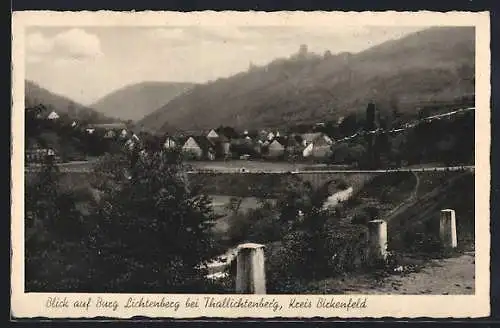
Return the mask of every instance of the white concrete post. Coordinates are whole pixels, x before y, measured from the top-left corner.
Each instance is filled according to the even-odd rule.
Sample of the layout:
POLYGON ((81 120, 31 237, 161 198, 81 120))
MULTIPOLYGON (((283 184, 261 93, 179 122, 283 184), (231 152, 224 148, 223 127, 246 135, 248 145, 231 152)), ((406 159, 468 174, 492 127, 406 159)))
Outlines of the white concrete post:
POLYGON ((383 220, 373 220, 368 222, 369 235, 368 233, 369 241, 368 246, 369 248, 367 253, 370 261, 375 260, 375 261, 386 260, 387 256, 387 223, 383 220))
POLYGON ((451 209, 445 209, 441 211, 439 231, 439 234, 442 245, 446 248, 457 248, 456 220, 455 211, 451 209))
POLYGON ((236 287, 236 292, 239 294, 266 294, 265 264, 264 245, 252 243, 245 243, 247 244, 242 244, 237 247, 237 264, 236 287))

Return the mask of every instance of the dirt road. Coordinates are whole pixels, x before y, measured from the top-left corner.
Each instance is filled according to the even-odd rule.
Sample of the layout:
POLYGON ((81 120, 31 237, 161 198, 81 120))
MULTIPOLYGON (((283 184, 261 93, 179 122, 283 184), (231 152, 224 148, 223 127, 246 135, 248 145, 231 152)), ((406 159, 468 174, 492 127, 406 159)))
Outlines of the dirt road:
POLYGON ((423 268, 417 272, 406 274, 401 274, 395 273, 382 278, 376 278, 372 275, 348 275, 342 278, 329 279, 316 282, 312 288, 312 293, 333 294, 363 294, 367 295, 371 294, 422 295, 428 294, 435 295, 459 295, 474 294, 475 288, 475 272, 474 253, 470 252, 459 257, 436 260, 433 260, 425 264, 423 268))
POLYGON ((410 273, 406 275, 392 275, 383 279, 376 286, 350 286, 349 293, 378 294, 407 294, 411 295, 424 294, 445 295, 452 294, 456 295, 467 294, 474 294, 475 286, 475 265, 473 253, 467 253, 459 257, 437 260, 433 260, 418 272, 410 273))

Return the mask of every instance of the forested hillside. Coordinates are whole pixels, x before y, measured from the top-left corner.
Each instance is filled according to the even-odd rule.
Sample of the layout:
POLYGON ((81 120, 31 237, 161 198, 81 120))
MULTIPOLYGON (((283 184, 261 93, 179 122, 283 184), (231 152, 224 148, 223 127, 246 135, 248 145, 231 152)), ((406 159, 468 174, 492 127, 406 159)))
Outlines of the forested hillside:
POLYGON ((70 119, 76 119, 81 122, 90 123, 105 123, 117 121, 117 119, 104 115, 91 108, 78 103, 66 97, 55 94, 48 90, 31 81, 25 80, 25 108, 30 108, 42 105, 46 109, 43 114, 48 114, 52 111, 56 111, 59 115, 63 115, 70 119))
POLYGON ((333 55, 329 52, 320 55, 308 52, 305 44, 299 51, 288 58, 278 59, 263 67, 250 67, 248 71, 240 73, 228 78, 222 78, 210 83, 196 86, 143 119, 139 124, 162 131, 171 126, 181 129, 204 129, 222 125, 244 128, 258 128, 268 126, 282 126, 298 123, 333 120, 353 112, 364 111, 368 102, 373 100, 381 110, 391 110, 395 107, 404 114, 417 114, 417 107, 429 105, 435 102, 460 104, 462 96, 474 95, 475 63, 475 30, 468 27, 438 27, 418 32, 397 40, 390 41, 356 54, 346 53, 333 55))

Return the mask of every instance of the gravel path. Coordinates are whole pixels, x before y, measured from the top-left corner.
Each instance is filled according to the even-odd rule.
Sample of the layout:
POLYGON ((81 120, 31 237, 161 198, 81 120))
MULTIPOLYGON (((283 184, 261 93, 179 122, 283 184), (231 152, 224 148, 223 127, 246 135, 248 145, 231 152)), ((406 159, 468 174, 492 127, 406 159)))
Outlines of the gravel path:
POLYGON ((466 253, 460 257, 436 260, 433 260, 429 263, 420 271, 403 275, 392 275, 384 279, 374 286, 373 283, 359 281, 351 283, 347 282, 348 288, 347 294, 404 294, 415 295, 422 294, 445 295, 452 294, 457 295, 470 294, 474 294, 475 288, 475 270, 474 253, 466 253))

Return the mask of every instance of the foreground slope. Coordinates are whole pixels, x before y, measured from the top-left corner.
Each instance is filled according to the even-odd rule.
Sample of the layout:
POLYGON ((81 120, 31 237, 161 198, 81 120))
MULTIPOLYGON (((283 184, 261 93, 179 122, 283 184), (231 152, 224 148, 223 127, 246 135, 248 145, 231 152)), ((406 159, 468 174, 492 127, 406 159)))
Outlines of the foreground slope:
POLYGON ((115 91, 107 95, 96 102, 91 106, 103 114, 127 120, 131 120, 135 121, 140 119, 169 102, 172 99, 190 89, 194 85, 190 83, 164 82, 145 82, 126 86, 115 91))
POLYGON ((228 78, 219 79, 214 82, 196 86, 188 92, 174 99, 139 122, 143 125, 158 130, 164 130, 164 125, 191 130, 211 128, 222 124, 243 128, 256 128, 266 126, 280 126, 297 122, 312 122, 335 119, 348 113, 364 110, 368 101, 375 100, 380 106, 388 108, 396 104, 402 112, 415 113, 415 107, 433 101, 451 102, 465 95, 474 95, 475 30, 468 27, 439 27, 421 31, 397 40, 390 41, 356 54, 345 53, 336 55, 297 54, 285 59, 278 59, 263 67, 256 67, 228 78))

